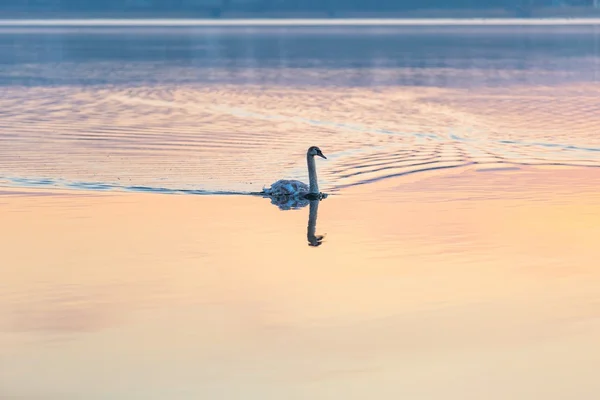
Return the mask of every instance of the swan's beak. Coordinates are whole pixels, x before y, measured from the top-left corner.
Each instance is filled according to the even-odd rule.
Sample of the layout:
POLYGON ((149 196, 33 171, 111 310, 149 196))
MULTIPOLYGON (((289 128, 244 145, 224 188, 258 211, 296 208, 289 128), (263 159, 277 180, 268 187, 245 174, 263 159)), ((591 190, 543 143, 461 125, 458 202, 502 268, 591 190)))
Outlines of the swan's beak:
POLYGON ((320 151, 316 154, 319 156, 325 159, 327 159, 327 157, 320 151))

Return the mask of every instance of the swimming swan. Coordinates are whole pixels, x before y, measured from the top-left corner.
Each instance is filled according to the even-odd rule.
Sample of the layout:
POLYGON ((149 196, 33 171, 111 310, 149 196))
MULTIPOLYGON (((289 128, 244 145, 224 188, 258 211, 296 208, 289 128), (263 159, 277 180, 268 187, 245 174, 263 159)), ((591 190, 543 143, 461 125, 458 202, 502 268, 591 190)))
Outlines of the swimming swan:
POLYGON ((272 184, 270 188, 263 189, 263 193, 268 196, 275 197, 302 197, 312 199, 314 199, 326 197, 326 195, 319 192, 316 168, 314 157, 317 156, 327 159, 323 154, 319 148, 315 146, 311 146, 307 152, 307 160, 309 179, 309 185, 296 180, 280 180, 272 184))

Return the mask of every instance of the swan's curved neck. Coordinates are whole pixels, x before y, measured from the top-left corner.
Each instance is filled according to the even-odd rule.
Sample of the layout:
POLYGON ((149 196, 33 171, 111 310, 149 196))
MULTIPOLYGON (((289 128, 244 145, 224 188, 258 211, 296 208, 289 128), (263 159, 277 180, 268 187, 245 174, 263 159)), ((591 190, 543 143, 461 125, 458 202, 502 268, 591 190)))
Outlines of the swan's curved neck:
POLYGON ((314 156, 310 155, 307 155, 307 161, 309 177, 309 192, 312 194, 317 194, 319 193, 319 189, 318 185, 316 168, 314 156))

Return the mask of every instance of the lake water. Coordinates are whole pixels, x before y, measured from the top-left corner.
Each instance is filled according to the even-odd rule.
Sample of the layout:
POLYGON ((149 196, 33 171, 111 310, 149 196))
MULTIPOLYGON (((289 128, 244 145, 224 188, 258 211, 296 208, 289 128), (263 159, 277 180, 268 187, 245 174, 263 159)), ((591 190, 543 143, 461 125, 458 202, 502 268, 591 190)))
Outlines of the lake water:
POLYGON ((432 26, 343 27, 0 26, 0 271, 0 398, 73 399, 297 399, 440 399, 595 399, 599 396, 600 270, 600 28, 593 26, 432 26), (249 194, 282 178, 307 179, 305 152, 317 144, 329 159, 316 161, 322 190, 331 195, 325 200, 289 208, 249 194))

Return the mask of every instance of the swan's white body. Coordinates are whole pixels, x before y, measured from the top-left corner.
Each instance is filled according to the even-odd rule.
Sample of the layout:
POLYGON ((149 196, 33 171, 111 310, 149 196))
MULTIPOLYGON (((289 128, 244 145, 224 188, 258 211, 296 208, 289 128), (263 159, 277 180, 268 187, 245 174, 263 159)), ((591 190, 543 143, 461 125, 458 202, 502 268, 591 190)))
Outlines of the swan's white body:
POLYGON ((314 157, 317 155, 326 159, 326 158, 318 147, 312 145, 307 152, 307 162, 309 178, 309 185, 297 180, 280 180, 272 184, 270 188, 263 189, 263 193, 271 197, 304 197, 308 195, 312 195, 316 196, 320 195, 317 178, 316 167, 314 157))
POLYGON ((305 195, 309 193, 309 186, 302 182, 297 180, 280 180, 272 184, 270 188, 264 189, 264 193, 271 196, 294 196, 305 195))

